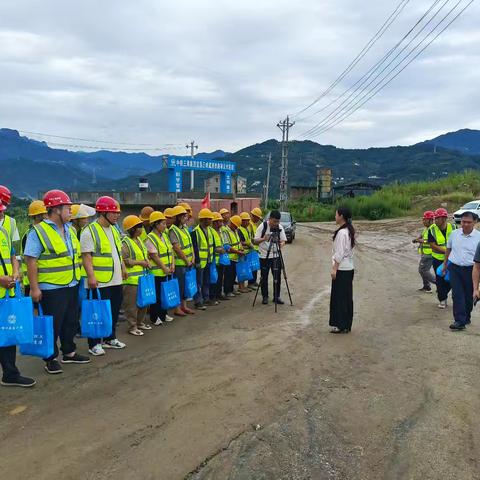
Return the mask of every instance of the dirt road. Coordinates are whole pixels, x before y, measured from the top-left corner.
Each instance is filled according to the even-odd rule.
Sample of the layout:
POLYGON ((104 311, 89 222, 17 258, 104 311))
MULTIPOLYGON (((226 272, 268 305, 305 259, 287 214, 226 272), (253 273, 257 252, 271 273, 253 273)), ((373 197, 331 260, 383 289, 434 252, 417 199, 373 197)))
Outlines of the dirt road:
MULTIPOLYGON (((1 478, 43 480, 166 479, 297 480, 348 479, 468 480, 480 478, 480 336, 479 317, 475 312, 472 325, 466 332, 450 333, 451 308, 438 312, 433 295, 418 294, 417 258, 410 242, 415 222, 358 223, 360 233, 356 261, 354 329, 350 335, 336 336, 328 333, 329 274, 332 225, 299 226, 295 243, 284 250, 295 306, 282 306, 276 316, 271 305, 251 308, 252 293, 157 329, 140 338, 122 335, 128 346, 124 351, 113 351, 85 366, 65 366, 63 375, 53 378, 43 373, 41 362, 27 357, 19 360, 23 373, 36 376, 39 384, 31 391, 0 389, 0 442, 2 454, 1 478)), ((78 350, 87 350, 83 340, 78 350)))

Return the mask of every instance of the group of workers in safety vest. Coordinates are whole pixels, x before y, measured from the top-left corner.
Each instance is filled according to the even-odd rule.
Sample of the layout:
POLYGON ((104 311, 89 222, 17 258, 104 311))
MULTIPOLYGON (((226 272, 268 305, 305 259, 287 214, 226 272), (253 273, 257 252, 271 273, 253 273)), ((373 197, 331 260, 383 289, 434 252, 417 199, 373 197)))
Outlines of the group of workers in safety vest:
MULTIPOLYGON (((119 226, 121 212, 119 203, 113 197, 103 196, 96 201, 95 208, 85 205, 73 205, 68 195, 60 190, 51 190, 40 200, 33 201, 27 210, 32 224, 20 241, 20 262, 13 244, 20 239, 14 219, 5 213, 11 201, 11 194, 7 187, 0 186, 0 270, 0 299, 8 295, 13 296, 15 282, 22 280, 26 296, 30 295, 35 306, 41 305, 43 314, 53 317, 54 353, 44 360, 46 373, 62 374, 62 364, 87 364, 91 358, 76 351, 75 338, 79 335, 79 288, 82 281, 93 298, 110 299, 112 318, 112 334, 107 338, 88 338, 88 350, 91 356, 105 355, 105 349, 122 349, 127 346, 117 338, 117 323, 122 309, 126 318, 129 334, 141 336, 156 326, 173 321, 175 316, 186 316, 253 290, 257 286, 256 275, 247 283, 236 283, 236 262, 250 251, 259 248, 254 239, 256 230, 263 220, 260 207, 234 216, 225 208, 215 213, 205 207, 199 211, 196 226, 191 206, 184 202, 160 212, 146 205, 138 215, 127 215, 119 226), (158 301, 149 307, 141 308, 137 307, 137 285, 145 270, 154 275, 158 301), (181 304, 169 313, 163 309, 160 297, 161 283, 172 277, 178 278, 181 304), (185 291, 185 276, 187 269, 196 270, 197 292, 193 299, 187 298, 185 291), (210 265, 213 261, 217 264, 218 281, 210 283, 210 265), (228 254, 230 265, 222 265, 219 261, 220 254, 228 254)), ((16 365, 16 347, 0 347, 0 362, 3 372, 1 385, 28 387, 33 386, 36 381, 21 375, 16 365)))
POLYGON ((444 264, 448 240, 451 234, 456 228, 456 226, 448 222, 448 211, 444 208, 438 208, 437 210, 424 212, 423 217, 423 224, 424 228, 420 236, 412 241, 419 245, 418 250, 420 256, 419 271, 423 284, 419 291, 427 293, 432 293, 432 285, 436 285, 438 301, 438 308, 443 309, 447 308, 447 298, 451 288, 450 284, 445 278, 445 276, 438 273, 439 267, 444 264))

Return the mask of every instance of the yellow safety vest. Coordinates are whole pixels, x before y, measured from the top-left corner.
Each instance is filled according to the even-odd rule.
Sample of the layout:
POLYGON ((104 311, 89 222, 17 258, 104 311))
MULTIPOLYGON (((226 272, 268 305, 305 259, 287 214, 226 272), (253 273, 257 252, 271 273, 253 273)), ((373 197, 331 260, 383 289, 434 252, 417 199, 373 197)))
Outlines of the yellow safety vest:
POLYGON ((425 228, 422 233, 422 238, 425 242, 419 246, 418 250, 419 254, 424 255, 432 255, 432 249, 428 241, 429 228, 425 228))
POLYGON ((25 287, 29 286, 30 284, 27 273, 27 267, 26 262, 24 256, 24 247, 26 240, 27 237, 31 230, 32 230, 33 226, 30 226, 27 231, 23 234, 21 241, 21 264, 22 278, 22 282, 25 287))
POLYGON ((147 240, 148 236, 148 234, 145 228, 146 227, 142 227, 142 231, 139 238, 140 238, 141 241, 144 242, 147 240))
MULTIPOLYGON (((129 251, 131 260, 138 261, 147 260, 147 251, 145 245, 140 240, 140 245, 134 240, 127 236, 123 238, 122 243, 126 245, 129 251)), ((144 275, 145 271, 145 267, 140 265, 136 265, 131 267, 126 266, 126 270, 128 274, 127 280, 123 280, 123 284, 130 285, 138 285, 140 276, 144 275)))
POLYGON ((211 229, 211 227, 207 227, 207 234, 206 236, 200 225, 198 225, 193 229, 193 233, 197 236, 197 245, 199 253, 199 258, 198 260, 201 268, 205 268, 207 264, 212 262, 213 256, 213 239, 211 229))
POLYGON ((256 224, 252 221, 250 221, 249 228, 251 236, 251 239, 254 250, 259 251, 259 245, 254 244, 254 240, 257 228, 263 222, 259 221, 258 224, 256 224))
MULTIPOLYGON (((10 236, 6 229, 0 226, 0 253, 3 263, 0 262, 0 275, 12 276, 13 272, 13 266, 11 262, 12 253, 12 249, 10 236), (5 266, 5 271, 3 267, 4 262, 5 266)), ((0 298, 4 298, 6 295, 7 289, 0 286, 0 298)), ((13 296, 14 294, 13 290, 10 290, 10 296, 13 296)))
POLYGON ((213 256, 215 259, 215 263, 218 264, 219 262, 219 254, 216 253, 216 248, 223 247, 223 243, 220 236, 219 232, 216 231, 213 227, 209 227, 211 230, 213 243, 212 248, 213 256))
POLYGON ((1 225, 6 231, 10 239, 11 243, 13 243, 13 236, 16 230, 16 223, 15 219, 5 214, 4 217, 3 221, 1 225))
MULTIPOLYGON (((186 227, 180 228, 176 225, 172 225, 171 228, 176 234, 179 242, 179 245, 187 259, 191 262, 193 259, 193 247, 191 237, 186 227)), ((176 266, 185 266, 187 265, 184 260, 175 253, 175 262, 176 266)))
POLYGON ((114 273, 114 263, 112 254, 113 252, 112 247, 116 249, 120 260, 121 258, 121 239, 118 230, 113 226, 109 227, 111 228, 115 244, 112 246, 102 226, 98 222, 94 222, 85 227, 90 230, 94 244, 94 250, 92 253, 92 264, 95 276, 98 282, 103 283, 107 283, 112 280, 114 273))
POLYGON ((65 231, 65 235, 69 235, 73 250, 73 257, 69 252, 66 241, 64 239, 54 226, 44 221, 43 221, 33 227, 43 248, 43 251, 37 261, 38 271, 38 282, 62 286, 68 285, 75 280, 80 280, 80 245, 74 230, 66 225, 64 227, 65 231))
POLYGON ((244 247, 244 248, 247 252, 253 249, 250 233, 248 230, 248 228, 242 226, 238 228, 241 232, 245 240, 243 240, 247 243, 247 247, 244 247))
MULTIPOLYGON (((229 239, 229 245, 233 248, 237 250, 241 250, 240 240, 237 231, 233 231, 230 227, 226 227, 226 231, 228 235, 229 239)), ((231 261, 238 261, 238 254, 234 253, 229 253, 229 257, 231 261)))
MULTIPOLYGON (((160 260, 169 270, 173 264, 174 254, 172 245, 169 239, 167 234, 164 232, 160 238, 156 232, 152 232, 147 236, 153 244, 157 250, 160 260)), ((162 268, 155 264, 154 264, 151 270, 154 275, 160 277, 164 277, 167 275, 162 268)))
MULTIPOLYGON (((435 243, 440 247, 446 247, 449 238, 451 234, 454 229, 451 224, 447 224, 446 235, 446 239, 439 227, 434 223, 429 230, 432 234, 435 239, 435 243)), ((432 258, 442 261, 446 258, 444 253, 438 253, 432 250, 432 258)))

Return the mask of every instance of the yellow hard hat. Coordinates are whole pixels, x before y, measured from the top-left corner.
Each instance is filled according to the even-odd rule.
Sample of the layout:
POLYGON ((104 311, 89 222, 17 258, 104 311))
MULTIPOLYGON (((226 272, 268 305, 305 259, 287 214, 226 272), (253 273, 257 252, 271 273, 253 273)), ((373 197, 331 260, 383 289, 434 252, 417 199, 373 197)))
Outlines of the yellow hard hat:
POLYGON ((172 218, 173 215, 172 214, 173 208, 169 207, 165 209, 163 213, 166 218, 172 218))
POLYGON ((223 221, 223 219, 220 213, 218 212, 213 212, 213 221, 223 221))
POLYGON ((173 206, 171 213, 172 217, 174 217, 179 215, 186 214, 187 212, 185 208, 182 206, 178 205, 174 207, 173 206))
POLYGON ((210 209, 206 208, 202 208, 204 209, 201 209, 198 215, 198 219, 213 219, 213 214, 210 209))
POLYGON ((36 201, 32 201, 28 208, 28 216, 34 216, 43 214, 47 214, 47 211, 43 201, 41 200, 34 200, 36 201))
POLYGON ((140 219, 143 221, 149 221, 150 216, 151 214, 154 210, 154 208, 150 206, 146 206, 144 207, 143 207, 140 213, 140 219))
POLYGON ((241 219, 244 220, 251 220, 251 219, 250 215, 246 212, 242 212, 240 215, 241 219))
POLYGON ((192 213, 192 209, 190 205, 189 204, 185 202, 182 202, 177 205, 183 207, 187 212, 191 214, 192 213))
POLYGON ((123 223, 123 228, 126 232, 127 231, 138 225, 141 225, 143 222, 141 218, 135 215, 129 215, 124 218, 123 223))
POLYGON ((158 211, 153 211, 155 212, 152 212, 149 218, 149 223, 152 224, 159 221, 164 220, 166 220, 166 218, 164 214, 162 212, 158 211))
POLYGON ((94 208, 84 204, 74 204, 71 208, 71 220, 88 218, 93 216, 96 214, 96 210, 94 208))
POLYGON ((242 220, 240 216, 236 215, 235 215, 231 217, 230 220, 235 226, 240 227, 242 224, 242 220))
POLYGON ((259 218, 262 218, 262 210, 258 207, 256 207, 251 210, 251 214, 254 215, 259 218))
POLYGON ((230 213, 230 211, 228 209, 224 208, 223 208, 219 211, 220 215, 222 215, 226 213, 230 213))

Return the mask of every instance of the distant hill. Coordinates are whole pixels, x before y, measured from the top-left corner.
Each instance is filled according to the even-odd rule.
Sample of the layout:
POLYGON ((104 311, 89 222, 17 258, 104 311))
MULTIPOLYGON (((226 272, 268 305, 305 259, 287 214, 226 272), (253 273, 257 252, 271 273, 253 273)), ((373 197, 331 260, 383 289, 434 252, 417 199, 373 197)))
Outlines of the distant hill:
POLYGON ((456 132, 447 133, 426 142, 427 143, 448 149, 459 151, 468 155, 480 155, 480 130, 463 129, 456 132))

